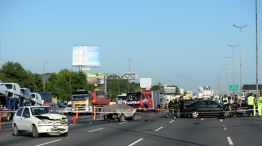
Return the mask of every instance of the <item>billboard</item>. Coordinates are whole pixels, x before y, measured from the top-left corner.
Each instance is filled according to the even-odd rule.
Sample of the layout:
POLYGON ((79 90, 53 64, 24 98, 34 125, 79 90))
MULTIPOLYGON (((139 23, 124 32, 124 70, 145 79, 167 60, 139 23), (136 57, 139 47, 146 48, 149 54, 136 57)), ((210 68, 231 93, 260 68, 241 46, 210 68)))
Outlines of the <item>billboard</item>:
POLYGON ((152 85, 152 78, 140 78, 140 87, 143 88, 150 89, 152 85))
POLYGON ((100 66, 100 48, 95 46, 73 46, 73 50, 72 65, 75 66, 100 66))

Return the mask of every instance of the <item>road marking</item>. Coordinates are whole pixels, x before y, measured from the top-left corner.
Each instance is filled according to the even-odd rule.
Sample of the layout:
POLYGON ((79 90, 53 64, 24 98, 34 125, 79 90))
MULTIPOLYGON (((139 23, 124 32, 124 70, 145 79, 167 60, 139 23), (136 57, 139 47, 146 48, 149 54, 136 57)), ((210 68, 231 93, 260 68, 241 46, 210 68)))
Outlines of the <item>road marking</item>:
POLYGON ((221 118, 220 120, 221 124, 223 121, 221 118))
POLYGON ((162 129, 163 127, 161 125, 161 127, 155 130, 156 131, 158 131, 162 129))
POLYGON ((222 125, 222 126, 226 132, 227 128, 224 126, 226 125, 222 125))
POLYGON ((205 119, 201 118, 201 122, 202 121, 205 119))
POLYGON ((136 141, 128 145, 128 146, 132 146, 143 140, 143 138, 141 138, 136 141))
POLYGON ((230 137, 227 137, 227 138, 229 145, 234 145, 230 137))
POLYGON ((62 140, 63 139, 59 139, 57 140, 56 140, 48 142, 41 144, 35 146, 41 146, 53 143, 57 142, 62 140))
POLYGON ((174 122, 176 120, 172 120, 168 123, 170 124, 174 122))
POLYGON ((104 128, 99 128, 97 129, 93 129, 95 130, 88 131, 89 133, 101 130, 104 128))

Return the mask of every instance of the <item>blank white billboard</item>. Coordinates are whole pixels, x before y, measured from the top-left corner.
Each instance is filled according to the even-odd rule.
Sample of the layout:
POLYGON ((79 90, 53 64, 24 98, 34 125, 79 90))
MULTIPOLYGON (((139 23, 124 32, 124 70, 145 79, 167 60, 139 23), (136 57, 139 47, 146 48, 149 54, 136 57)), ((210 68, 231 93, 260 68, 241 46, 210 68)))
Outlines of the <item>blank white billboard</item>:
POLYGON ((140 87, 143 88, 150 89, 152 85, 152 78, 140 78, 140 87))
POLYGON ((100 66, 100 48, 95 46, 73 46, 73 52, 72 65, 77 66, 100 66))

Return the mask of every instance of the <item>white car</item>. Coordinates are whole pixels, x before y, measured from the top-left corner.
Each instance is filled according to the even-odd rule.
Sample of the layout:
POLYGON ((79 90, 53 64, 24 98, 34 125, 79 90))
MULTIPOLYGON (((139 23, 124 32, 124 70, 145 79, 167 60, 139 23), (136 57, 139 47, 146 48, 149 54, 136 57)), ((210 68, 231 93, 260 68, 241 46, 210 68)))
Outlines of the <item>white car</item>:
POLYGON ((13 135, 17 137, 20 133, 20 131, 27 131, 32 132, 32 137, 39 137, 40 135, 45 133, 51 135, 56 135, 67 136, 68 132, 69 126, 66 116, 58 114, 50 113, 50 107, 48 106, 27 106, 19 108, 17 111, 14 116, 12 125, 13 129, 13 135))

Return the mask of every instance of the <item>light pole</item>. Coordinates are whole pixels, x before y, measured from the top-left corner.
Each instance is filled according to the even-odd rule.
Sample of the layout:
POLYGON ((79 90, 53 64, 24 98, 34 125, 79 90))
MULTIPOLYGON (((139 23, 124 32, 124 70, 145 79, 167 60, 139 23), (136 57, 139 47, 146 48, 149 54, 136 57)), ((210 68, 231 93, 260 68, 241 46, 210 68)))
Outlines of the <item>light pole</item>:
POLYGON ((43 61, 43 89, 44 93, 45 91, 46 86, 45 88, 46 85, 46 77, 45 68, 45 64, 49 63, 47 61, 43 61))
POLYGON ((258 56, 259 58, 258 54, 258 50, 259 52, 258 47, 258 20, 257 22, 258 16, 258 6, 257 8, 258 1, 256 0, 255 3, 256 13, 255 11, 256 15, 256 19, 255 17, 256 23, 256 97, 260 96, 259 95, 258 88, 258 56))
MULTIPOLYGON (((229 47, 232 48, 233 52, 231 53, 233 53, 232 58, 233 61, 232 62, 233 65, 232 68, 233 72, 232 70, 233 74, 233 85, 235 85, 235 79, 234 66, 234 56, 235 48, 239 45, 234 45, 228 44, 229 47)), ((234 94, 234 89, 233 92, 234 94)))
POLYGON ((239 28, 240 36, 239 40, 240 48, 240 94, 242 94, 242 47, 243 49, 242 42, 242 33, 241 33, 243 28, 247 27, 247 25, 237 25, 233 24, 233 27, 237 28, 238 30, 239 28))

